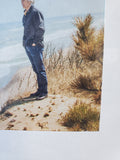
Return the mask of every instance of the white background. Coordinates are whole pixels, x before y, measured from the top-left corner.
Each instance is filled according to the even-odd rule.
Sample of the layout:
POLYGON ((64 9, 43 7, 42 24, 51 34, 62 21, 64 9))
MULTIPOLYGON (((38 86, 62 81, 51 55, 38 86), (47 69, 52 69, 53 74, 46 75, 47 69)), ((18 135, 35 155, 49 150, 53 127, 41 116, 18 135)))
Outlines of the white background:
POLYGON ((41 132, 9 131, 0 131, 0 160, 49 160, 109 160, 120 160, 120 29, 120 4, 119 0, 106 0, 105 8, 106 6, 105 15, 105 43, 104 58, 103 85, 101 115, 100 128, 100 132, 41 132))

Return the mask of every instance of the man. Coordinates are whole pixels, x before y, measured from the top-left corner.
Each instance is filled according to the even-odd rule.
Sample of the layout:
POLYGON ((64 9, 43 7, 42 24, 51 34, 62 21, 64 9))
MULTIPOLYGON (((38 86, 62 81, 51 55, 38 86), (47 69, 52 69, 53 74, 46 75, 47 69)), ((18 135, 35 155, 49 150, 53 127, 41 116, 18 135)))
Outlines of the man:
POLYGON ((32 67, 37 76, 38 88, 37 92, 34 93, 30 95, 31 99, 33 96, 33 98, 37 97, 37 99, 42 99, 46 97, 47 97, 48 92, 47 89, 47 78, 44 65, 43 62, 43 58, 44 42, 43 44, 45 28, 44 27, 44 18, 41 12, 35 8, 33 4, 34 2, 34 0, 21 0, 22 5, 25 10, 24 9, 23 24, 24 28, 23 45, 24 47, 31 63, 32 65, 32 67))

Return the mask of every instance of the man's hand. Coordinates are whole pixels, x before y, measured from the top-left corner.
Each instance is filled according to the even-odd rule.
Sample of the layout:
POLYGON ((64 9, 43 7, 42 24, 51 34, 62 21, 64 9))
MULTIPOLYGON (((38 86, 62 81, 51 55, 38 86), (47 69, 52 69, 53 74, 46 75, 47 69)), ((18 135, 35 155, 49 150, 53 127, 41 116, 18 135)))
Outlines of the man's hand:
POLYGON ((34 44, 33 42, 32 46, 36 46, 35 42, 34 44))

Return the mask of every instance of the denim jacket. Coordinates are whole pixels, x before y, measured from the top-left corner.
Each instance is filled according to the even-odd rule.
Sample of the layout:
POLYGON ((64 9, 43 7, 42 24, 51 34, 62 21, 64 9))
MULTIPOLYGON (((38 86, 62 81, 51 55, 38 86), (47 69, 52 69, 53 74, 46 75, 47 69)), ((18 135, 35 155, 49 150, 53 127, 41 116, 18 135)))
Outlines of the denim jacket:
POLYGON ((34 42, 37 46, 38 45, 42 48, 44 48, 44 34, 45 30, 44 23, 44 18, 41 12, 38 10, 37 10, 32 4, 30 8, 27 12, 26 15, 24 15, 22 20, 24 28, 23 42, 23 46, 25 47, 27 46, 31 46, 34 42))

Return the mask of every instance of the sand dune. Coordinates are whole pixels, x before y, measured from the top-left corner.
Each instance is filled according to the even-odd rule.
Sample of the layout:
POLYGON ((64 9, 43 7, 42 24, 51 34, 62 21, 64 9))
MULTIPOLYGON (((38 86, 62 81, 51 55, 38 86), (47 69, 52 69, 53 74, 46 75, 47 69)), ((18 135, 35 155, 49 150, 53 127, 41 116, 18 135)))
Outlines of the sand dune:
POLYGON ((14 104, 8 109, 3 113, 0 116, 0 130, 22 130, 49 131, 68 131, 68 128, 64 126, 62 126, 61 121, 62 117, 69 109, 75 103, 76 99, 77 98, 69 98, 64 96, 58 95, 49 95, 48 98, 42 100, 29 102, 27 103, 20 101, 16 102, 19 103, 16 105, 14 104))
POLYGON ((0 91, 0 111, 9 103, 22 98, 27 96, 32 92, 34 92, 37 88, 36 76, 32 69, 32 67, 26 67, 21 69, 13 76, 13 77, 11 81, 9 82, 7 86, 0 91))

